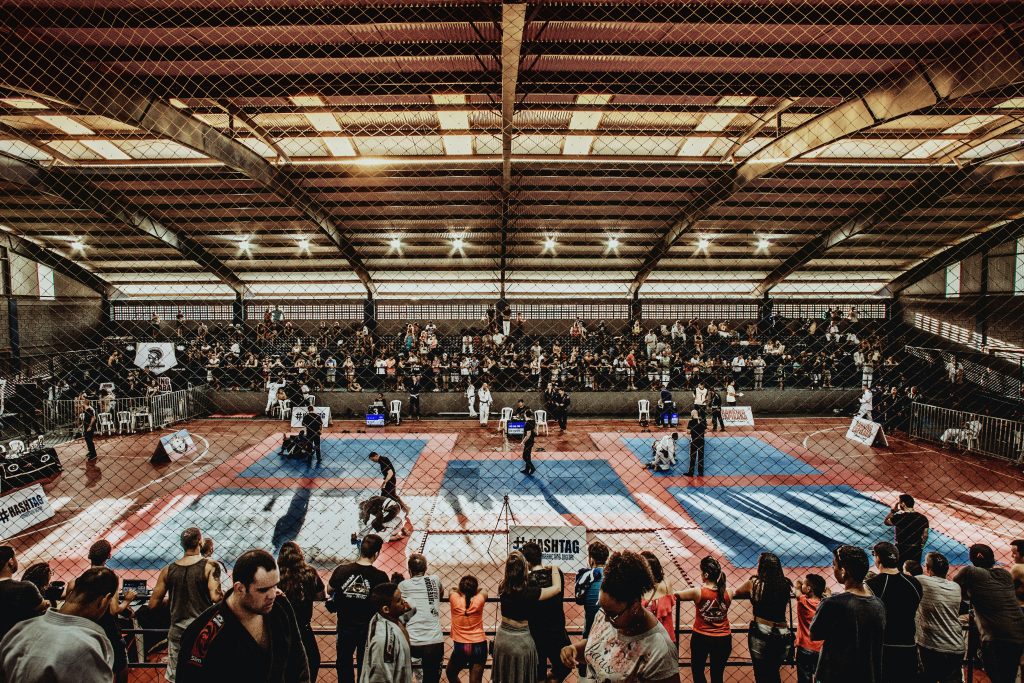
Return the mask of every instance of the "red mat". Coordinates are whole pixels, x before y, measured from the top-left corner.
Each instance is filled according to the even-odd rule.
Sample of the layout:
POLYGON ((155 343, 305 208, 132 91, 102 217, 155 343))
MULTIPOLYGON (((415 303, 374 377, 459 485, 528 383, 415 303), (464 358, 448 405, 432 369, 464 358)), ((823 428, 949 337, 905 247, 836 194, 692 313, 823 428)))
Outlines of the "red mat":
POLYGON ((251 419, 257 417, 258 413, 233 413, 227 414, 219 413, 215 413, 210 415, 211 418, 220 418, 251 419))

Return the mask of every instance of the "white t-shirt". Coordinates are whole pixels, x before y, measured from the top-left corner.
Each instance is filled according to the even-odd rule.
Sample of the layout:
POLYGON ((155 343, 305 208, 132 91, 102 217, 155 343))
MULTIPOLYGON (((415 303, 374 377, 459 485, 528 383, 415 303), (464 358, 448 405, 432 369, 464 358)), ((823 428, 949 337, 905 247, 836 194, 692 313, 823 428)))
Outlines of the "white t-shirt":
POLYGON ((636 636, 624 636, 606 621, 603 612, 598 612, 585 648, 585 656, 587 667, 587 677, 599 683, 624 681, 632 673, 635 681, 639 683, 664 679, 676 675, 679 670, 677 650, 664 627, 659 623, 646 632, 636 636))
POLYGON ((444 638, 440 622, 441 583, 436 575, 410 577, 399 584, 400 591, 409 605, 416 608, 416 612, 406 626, 412 646, 418 646, 442 643, 444 638))

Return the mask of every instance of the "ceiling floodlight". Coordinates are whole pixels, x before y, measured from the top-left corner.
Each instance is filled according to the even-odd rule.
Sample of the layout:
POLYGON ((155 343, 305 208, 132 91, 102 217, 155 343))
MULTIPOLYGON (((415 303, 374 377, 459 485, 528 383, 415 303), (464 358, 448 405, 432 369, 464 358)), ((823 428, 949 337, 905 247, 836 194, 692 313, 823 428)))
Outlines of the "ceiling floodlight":
POLYGON ((554 237, 549 236, 544 239, 544 252, 554 252, 556 245, 556 241, 554 237))
POLYGON ((710 245, 710 240, 702 237, 698 239, 697 246, 697 251, 707 253, 710 245))
POLYGON ((757 244, 757 248, 758 252, 767 252, 771 245, 771 241, 766 237, 759 237, 757 244))
POLYGON ((297 243, 298 247, 301 252, 309 252, 310 248, 310 239, 302 237, 298 239, 297 243))
POLYGON ((618 237, 613 236, 608 238, 607 246, 611 250, 617 249, 620 245, 620 241, 618 237))

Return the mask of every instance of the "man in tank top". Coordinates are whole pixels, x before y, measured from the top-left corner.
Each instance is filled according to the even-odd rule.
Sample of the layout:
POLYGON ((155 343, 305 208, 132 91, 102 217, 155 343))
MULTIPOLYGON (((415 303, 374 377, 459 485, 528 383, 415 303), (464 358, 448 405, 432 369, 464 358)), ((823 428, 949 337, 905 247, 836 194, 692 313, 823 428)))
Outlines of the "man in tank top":
POLYGON ((182 532, 180 539, 183 550, 183 557, 161 570, 149 602, 150 609, 156 609, 167 598, 170 614, 170 626, 168 634, 168 662, 166 675, 167 681, 174 682, 181 636, 192 621, 209 607, 223 598, 220 580, 220 564, 202 557, 201 551, 203 544, 202 532, 198 528, 190 527, 182 532))

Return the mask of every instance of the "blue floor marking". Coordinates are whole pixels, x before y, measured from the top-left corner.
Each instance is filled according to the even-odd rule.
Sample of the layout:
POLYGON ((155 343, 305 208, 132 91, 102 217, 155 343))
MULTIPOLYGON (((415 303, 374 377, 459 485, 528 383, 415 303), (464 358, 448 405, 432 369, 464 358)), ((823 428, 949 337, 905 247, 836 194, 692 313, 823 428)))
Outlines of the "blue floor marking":
MULTIPOLYGON (((746 436, 728 437, 713 436, 709 434, 705 441, 705 476, 808 475, 821 474, 818 470, 799 459, 785 453, 759 438, 746 436)), ((654 476, 678 476, 687 470, 689 463, 689 437, 685 431, 680 431, 676 450, 677 466, 666 472, 656 472, 654 476)), ((647 438, 631 437, 625 439, 626 445, 637 459, 645 463, 650 462, 655 439, 653 435, 647 438)), ((667 432, 658 432, 656 439, 661 438, 667 432)))

